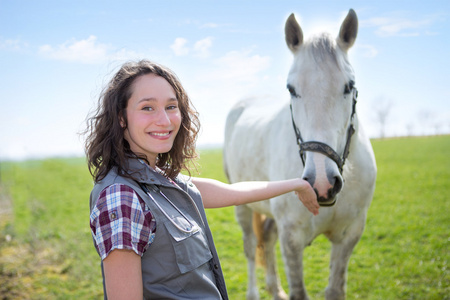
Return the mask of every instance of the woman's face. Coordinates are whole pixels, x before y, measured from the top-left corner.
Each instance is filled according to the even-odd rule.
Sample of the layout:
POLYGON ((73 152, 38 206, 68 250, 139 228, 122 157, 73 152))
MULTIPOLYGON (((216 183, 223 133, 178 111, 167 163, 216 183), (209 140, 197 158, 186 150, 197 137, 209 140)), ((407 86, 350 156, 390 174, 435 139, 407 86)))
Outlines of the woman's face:
MULTIPOLYGON (((181 114, 175 92, 171 85, 162 77, 152 74, 147 74, 136 78, 132 86, 132 95, 128 102, 126 110, 127 121, 125 133, 124 137, 128 142, 132 151, 137 154, 144 154, 152 167, 155 167, 157 155, 160 153, 165 153, 170 151, 181 124, 181 114)), ((124 125, 121 119, 122 127, 124 125)))

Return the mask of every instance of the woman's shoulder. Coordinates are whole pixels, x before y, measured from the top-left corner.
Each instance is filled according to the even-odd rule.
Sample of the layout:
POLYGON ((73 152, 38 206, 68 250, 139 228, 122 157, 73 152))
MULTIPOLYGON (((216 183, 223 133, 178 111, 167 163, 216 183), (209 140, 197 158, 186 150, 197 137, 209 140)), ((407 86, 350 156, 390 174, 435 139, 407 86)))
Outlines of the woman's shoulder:
POLYGON ((126 184, 120 183, 114 183, 107 186, 100 192, 96 202, 96 207, 101 210, 101 207, 106 205, 110 208, 112 207, 127 206, 131 207, 136 206, 136 203, 140 202, 140 197, 138 193, 130 186, 126 184))
POLYGON ((119 183, 115 183, 106 187, 102 190, 96 203, 90 214, 90 225, 98 252, 103 259, 114 249, 129 249, 142 256, 145 251, 154 238, 154 234, 156 230, 156 223, 149 208, 134 190, 129 185, 119 183))
POLYGON ((130 193, 133 194, 137 194, 135 190, 130 186, 124 183, 114 183, 112 184, 107 186, 102 189, 104 190, 101 191, 99 196, 101 197, 106 195, 121 194, 126 194, 130 193))
POLYGON ((105 189, 115 185, 120 186, 126 186, 138 192, 140 188, 137 182, 131 178, 126 177, 118 174, 118 172, 113 167, 104 178, 94 184, 94 186, 91 192, 91 205, 93 204, 92 201, 96 201, 101 193, 105 191, 105 189))
POLYGON ((200 192, 195 185, 193 181, 191 176, 185 175, 180 173, 174 180, 178 186, 190 195, 193 196, 198 197, 200 196, 200 192))
POLYGON ((174 180, 174 182, 184 190, 187 191, 189 187, 192 187, 193 185, 191 178, 191 177, 180 173, 177 176, 174 180))

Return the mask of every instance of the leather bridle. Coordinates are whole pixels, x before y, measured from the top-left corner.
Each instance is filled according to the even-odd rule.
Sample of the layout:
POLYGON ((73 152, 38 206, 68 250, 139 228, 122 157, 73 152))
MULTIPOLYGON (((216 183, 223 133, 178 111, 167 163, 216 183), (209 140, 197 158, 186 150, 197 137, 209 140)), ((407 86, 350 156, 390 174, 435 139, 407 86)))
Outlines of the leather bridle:
MULTIPOLYGON (((357 101, 358 93, 357 89, 350 83, 351 88, 351 92, 353 95, 352 111, 351 115, 350 124, 347 130, 347 138, 345 147, 343 152, 342 157, 331 147, 324 143, 316 141, 310 141, 304 142, 301 135, 299 128, 296 126, 293 115, 292 100, 290 104, 291 117, 294 130, 299 148, 299 154, 304 167, 305 165, 306 151, 317 152, 322 154, 328 157, 334 161, 337 165, 342 176, 343 173, 343 168, 345 161, 349 154, 349 150, 352 136, 355 131, 353 124, 356 106, 357 101)), ((288 85, 288 89, 290 88, 288 85)))

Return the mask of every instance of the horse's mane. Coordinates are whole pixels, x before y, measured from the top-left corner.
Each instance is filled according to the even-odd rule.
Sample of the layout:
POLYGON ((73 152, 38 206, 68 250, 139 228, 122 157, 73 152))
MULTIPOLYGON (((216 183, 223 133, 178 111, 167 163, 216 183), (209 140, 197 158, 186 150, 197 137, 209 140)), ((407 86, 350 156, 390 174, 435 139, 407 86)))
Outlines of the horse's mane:
POLYGON ((308 44, 310 45, 308 48, 311 56, 315 59, 316 63, 321 63, 328 58, 337 63, 336 54, 336 44, 334 40, 329 33, 323 33, 322 34, 313 36, 310 40, 308 44))
POLYGON ((335 39, 331 34, 327 33, 321 33, 321 34, 312 36, 309 41, 305 43, 309 55, 314 61, 318 65, 329 66, 326 64, 334 64, 334 66, 338 68, 352 80, 354 76, 354 72, 349 62, 346 53, 338 50, 338 46, 335 39))

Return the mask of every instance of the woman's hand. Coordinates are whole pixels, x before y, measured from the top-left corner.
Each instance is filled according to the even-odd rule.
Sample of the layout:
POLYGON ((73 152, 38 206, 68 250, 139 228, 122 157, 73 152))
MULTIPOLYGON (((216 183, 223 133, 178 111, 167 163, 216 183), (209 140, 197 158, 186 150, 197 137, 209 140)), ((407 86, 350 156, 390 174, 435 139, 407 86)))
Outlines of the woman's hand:
POLYGON ((317 196, 315 192, 311 186, 308 182, 302 179, 301 178, 302 181, 299 188, 295 190, 295 193, 300 200, 303 204, 309 211, 315 215, 318 215, 320 206, 317 200, 317 196))

